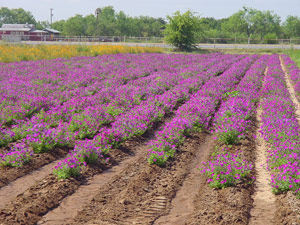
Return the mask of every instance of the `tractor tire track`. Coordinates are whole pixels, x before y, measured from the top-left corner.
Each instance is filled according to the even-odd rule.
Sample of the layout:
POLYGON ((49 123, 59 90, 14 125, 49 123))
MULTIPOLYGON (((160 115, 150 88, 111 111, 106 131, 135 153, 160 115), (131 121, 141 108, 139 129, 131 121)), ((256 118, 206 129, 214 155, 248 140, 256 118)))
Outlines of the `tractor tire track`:
MULTIPOLYGON (((141 157, 139 160, 127 166, 127 168, 110 182, 101 187, 91 202, 87 205, 77 215, 72 221, 69 221, 65 224, 152 224, 155 220, 169 211, 171 207, 171 201, 189 173, 193 166, 191 162, 195 159, 197 151, 202 146, 205 139, 206 134, 195 134, 188 139, 178 152, 173 161, 169 161, 164 169, 155 165, 148 165, 146 161, 146 156, 141 157)), ((205 149, 204 156, 207 149, 205 149)))
POLYGON ((194 206, 193 202, 199 189, 200 189, 204 179, 206 179, 204 175, 201 174, 197 167, 200 163, 209 157, 209 155, 213 149, 215 143, 214 142, 212 135, 207 135, 203 145, 200 145, 196 153, 196 157, 193 160, 190 165, 191 165, 190 171, 188 175, 176 195, 173 199, 171 203, 171 209, 167 215, 163 216, 156 220, 154 224, 160 225, 183 224, 188 218, 194 210, 194 206))

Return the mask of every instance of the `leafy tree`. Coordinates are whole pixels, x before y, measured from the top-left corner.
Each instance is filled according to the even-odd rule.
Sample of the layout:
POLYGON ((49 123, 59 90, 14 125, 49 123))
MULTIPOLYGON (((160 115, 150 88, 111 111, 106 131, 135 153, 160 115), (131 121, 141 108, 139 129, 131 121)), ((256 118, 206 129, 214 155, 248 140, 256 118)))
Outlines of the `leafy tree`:
POLYGON ((296 16, 288 16, 283 24, 283 29, 285 34, 288 38, 299 37, 300 35, 300 18, 296 16))
POLYGON ((91 14, 84 17, 85 27, 86 27, 85 32, 87 36, 91 36, 95 35, 96 29, 96 23, 97 21, 95 16, 91 14))
POLYGON ((50 25, 49 21, 38 21, 35 27, 37 27, 35 28, 41 30, 45 28, 49 28, 50 26, 50 25))
POLYGON ((270 38, 275 36, 275 37, 279 36, 281 32, 280 29, 280 17, 276 14, 270 11, 262 11, 250 8, 244 7, 242 9, 230 16, 227 22, 222 25, 222 29, 233 33, 235 37, 239 36, 243 34, 248 37, 248 44, 252 36, 260 37, 262 41, 266 37, 270 38))
POLYGON ((69 18, 65 23, 65 25, 64 29, 67 35, 74 36, 81 36, 86 34, 86 25, 84 19, 82 15, 81 15, 78 14, 73 17, 69 18))
POLYGON ((231 16, 230 16, 228 20, 222 24, 222 30, 225 30, 223 31, 228 32, 234 35, 235 41, 236 43, 236 38, 242 34, 242 33, 249 34, 247 33, 248 29, 248 25, 247 22, 244 17, 245 15, 245 13, 241 10, 236 13, 235 13, 231 16))
POLYGON ((266 35, 275 37, 274 36, 274 34, 278 35, 279 37, 280 33, 280 17, 276 14, 275 14, 270 11, 261 11, 255 10, 255 12, 252 19, 253 23, 253 32, 258 35, 259 35, 262 40, 263 40, 266 35))
POLYGON ((173 45, 182 51, 189 51, 196 48, 195 46, 196 40, 196 35, 200 32, 200 28, 199 17, 196 16, 189 10, 182 14, 178 11, 176 11, 172 17, 170 16, 167 17, 169 21, 170 22, 166 25, 165 34, 165 38, 167 42, 168 43, 173 45))
POLYGON ((52 28, 61 32, 62 35, 67 35, 66 32, 65 27, 66 21, 64 20, 61 20, 53 22, 51 28, 52 28))
POLYGON ((24 24, 29 23, 27 24, 32 24, 36 25, 37 24, 35 19, 31 13, 31 12, 25 10, 21 8, 15 9, 9 9, 6 7, 1 7, 0 10, 0 24, 2 27, 2 24, 24 24))
POLYGON ((116 34, 119 35, 125 35, 129 33, 130 25, 128 17, 123 11, 121 11, 117 14, 116 15, 116 20, 117 30, 116 34))
POLYGON ((26 24, 24 23, 32 24, 36 25, 36 21, 34 17, 31 12, 27 11, 23 10, 25 9, 19 8, 17 9, 11 9, 11 10, 13 14, 14 20, 15 18, 15 23, 26 24))
POLYGON ((112 6, 108 6, 101 9, 101 12, 98 16, 96 24, 96 35, 107 36, 114 36, 116 33, 117 27, 115 11, 112 6))
POLYGON ((7 7, 4 7, 0 8, 0 25, 3 26, 1 25, 5 23, 9 24, 14 23, 14 16, 10 9, 6 8, 7 7))

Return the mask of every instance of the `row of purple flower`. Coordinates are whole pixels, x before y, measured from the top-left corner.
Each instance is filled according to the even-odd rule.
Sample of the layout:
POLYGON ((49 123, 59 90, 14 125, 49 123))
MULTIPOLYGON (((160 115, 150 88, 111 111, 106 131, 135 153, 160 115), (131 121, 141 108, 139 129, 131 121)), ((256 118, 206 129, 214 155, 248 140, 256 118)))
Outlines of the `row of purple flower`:
MULTIPOLYGON (((269 57, 270 56, 264 55, 259 58, 249 69, 246 74, 237 87, 236 90, 231 92, 224 96, 226 101, 223 101, 214 119, 214 132, 220 142, 229 145, 236 144, 240 139, 244 138, 248 134, 248 130, 251 123, 255 118, 257 103, 260 97, 259 93, 261 88, 265 70, 269 57)), ((223 149, 213 156, 213 160, 203 163, 201 171, 207 175, 209 186, 216 188, 222 188, 234 185, 240 181, 240 180, 250 176, 253 169, 253 165, 244 159, 241 152, 231 153, 223 149)))
MULTIPOLYGON (((53 85, 68 87, 59 95, 64 95, 64 100, 53 106, 49 108, 43 107, 32 114, 30 118, 22 117, 12 120, 15 125, 9 126, 8 121, 2 123, 0 144, 4 145, 22 139, 22 144, 13 145, 7 153, 1 156, 3 165, 20 166, 23 162, 27 162, 32 154, 31 147, 36 153, 48 151, 58 146, 74 146, 77 139, 92 138, 99 132, 96 138, 101 145, 101 152, 105 152, 112 145, 116 145, 134 135, 140 134, 142 130, 146 129, 145 124, 141 123, 137 125, 134 117, 144 120, 151 124, 174 106, 174 102, 185 100, 188 94, 179 88, 161 95, 166 91, 181 83, 191 93, 206 81, 194 76, 202 71, 207 71, 202 74, 204 80, 210 74, 218 74, 224 70, 224 65, 230 65, 230 61, 239 60, 241 56, 232 56, 226 62, 227 57, 219 54, 196 56, 185 56, 181 55, 163 56, 155 54, 137 56, 127 55, 114 56, 115 60, 98 59, 103 67, 112 68, 104 74, 108 78, 102 79, 101 66, 97 65, 93 70, 91 64, 87 64, 95 61, 83 57, 72 63, 64 61, 55 68, 53 73, 41 73, 39 78, 35 71, 42 71, 45 65, 49 66, 49 61, 34 62, 27 70, 21 72, 21 67, 18 63, 7 66, 7 71, 12 71, 3 80, 7 79, 29 89, 21 88, 24 92, 29 91, 30 95, 34 95, 29 87, 35 84, 33 78, 37 77, 41 80, 52 80, 51 86, 38 86, 36 90, 45 89, 50 97, 51 87, 56 91, 51 92, 55 94, 58 88, 53 88, 53 85), (121 72, 109 64, 110 61, 118 68, 123 61, 127 61, 127 67, 134 67, 137 72, 131 70, 127 73, 121 72), (77 73, 73 76, 74 69, 89 68, 83 72, 94 71, 84 75, 76 82, 77 73), (102 125, 114 122, 115 129, 113 131, 104 128, 99 131, 102 125), (60 83, 53 82, 62 72, 67 78, 60 83), (82 77, 91 82, 86 85, 79 85, 78 83, 86 82, 82 77), (142 59, 143 63, 131 63, 134 59, 138 61, 142 59), (211 66, 219 61, 224 62, 215 67, 211 66), (27 76, 31 76, 26 72, 32 72, 31 83, 27 76), (17 83, 18 78, 25 81, 17 83), (95 79, 100 71, 99 80, 95 79), (89 94, 91 89, 97 90, 89 94), (152 112, 153 107, 158 110, 152 112), (121 73, 115 76, 116 71, 121 73), (65 65, 71 67, 66 69, 65 65), (150 72, 148 68, 153 68, 150 72)), ((17 90, 12 90, 8 88, 1 91, 3 103, 17 108, 25 102, 15 97, 17 90)), ((76 149, 83 144, 79 142, 76 149)))
MULTIPOLYGON (((263 95, 264 99, 261 104, 263 109, 262 120, 263 125, 261 132, 265 140, 269 142, 270 146, 268 160, 268 167, 271 172, 271 183, 274 193, 280 193, 292 190, 299 194, 300 188, 300 161, 299 148, 300 138, 299 134, 300 130, 300 126, 295 114, 295 106, 292 101, 290 94, 286 86, 285 78, 285 74, 281 67, 278 55, 274 55, 271 62, 269 64, 269 68, 265 80, 265 85, 263 89, 263 95)), ((300 74, 288 58, 285 55, 284 59, 286 63, 290 64, 289 69, 290 69, 291 79, 296 85, 299 80, 300 74)), ((297 86, 295 88, 297 92, 297 86)))
POLYGON ((67 158, 58 163, 54 171, 60 178, 66 178, 75 174, 79 174, 81 167, 98 159, 103 159, 103 155, 107 154, 111 148, 119 146, 122 143, 132 137, 141 135, 149 129, 156 122, 161 120, 165 115, 167 113, 174 110, 177 105, 184 102, 189 99, 191 95, 201 87, 204 83, 215 75, 221 73, 233 63, 241 58, 240 56, 227 57, 222 56, 217 59, 220 63, 216 63, 216 58, 207 59, 208 62, 204 73, 200 71, 196 74, 191 74, 187 77, 181 80, 178 85, 163 94, 150 98, 141 104, 134 107, 128 112, 119 115, 109 128, 107 127, 102 128, 96 136, 91 140, 85 140, 78 142, 74 149, 67 158), (209 69, 214 64, 214 70, 209 69))
POLYGON ((155 139, 149 143, 149 155, 148 162, 163 165, 168 159, 174 155, 176 149, 184 140, 186 135, 192 130, 206 129, 209 127, 211 119, 214 115, 215 111, 222 100, 224 94, 232 90, 234 90, 236 85, 244 75, 251 64, 257 59, 257 55, 252 56, 248 56, 242 60, 233 64, 231 68, 227 70, 219 77, 215 77, 207 82, 198 92, 194 94, 188 102, 180 107, 176 112, 175 118, 170 122, 165 125, 162 131, 158 132, 155 139))

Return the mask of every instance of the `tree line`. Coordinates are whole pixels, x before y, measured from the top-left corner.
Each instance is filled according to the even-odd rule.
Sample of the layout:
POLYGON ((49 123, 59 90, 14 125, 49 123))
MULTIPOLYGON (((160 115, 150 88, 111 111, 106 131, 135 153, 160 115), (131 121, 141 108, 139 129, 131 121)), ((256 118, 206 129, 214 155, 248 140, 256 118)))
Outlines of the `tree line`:
MULTIPOLYGON (((166 23, 165 19, 146 16, 134 17, 127 16, 123 11, 116 12, 112 6, 105 7, 96 9, 97 15, 92 14, 84 16, 78 14, 65 20, 56 21, 52 24, 51 28, 55 29, 61 32, 61 35, 66 36, 123 36, 148 37, 159 37, 163 36, 162 31, 166 23)), ((51 26, 48 21, 36 21, 31 12, 26 11, 23 9, 9 9, 3 6, 0 10, 0 26, 4 23, 26 23, 34 24, 38 30, 51 26)))
MULTIPOLYGON (((195 16, 194 26, 197 26, 197 31, 194 37, 198 40, 204 37, 209 38, 217 38, 245 39, 249 40, 257 39, 263 42, 271 43, 273 39, 284 39, 282 38, 292 39, 300 37, 300 18, 297 16, 289 16, 282 22, 280 16, 272 11, 263 11, 247 7, 243 7, 242 9, 227 18, 220 19, 216 19, 212 17, 205 17, 195 16)), ((161 18, 157 18, 146 16, 132 17, 126 14, 122 11, 116 12, 112 6, 105 7, 96 9, 96 13, 84 16, 78 14, 65 20, 56 21, 52 24, 52 28, 60 31, 63 36, 113 36, 158 37, 164 37, 166 25, 170 23, 172 17, 168 16, 167 19, 161 18)), ((49 21, 37 21, 31 13, 21 8, 17 9, 10 9, 3 6, 0 10, 0 26, 4 23, 27 23, 34 24, 38 30, 50 26, 49 21)))

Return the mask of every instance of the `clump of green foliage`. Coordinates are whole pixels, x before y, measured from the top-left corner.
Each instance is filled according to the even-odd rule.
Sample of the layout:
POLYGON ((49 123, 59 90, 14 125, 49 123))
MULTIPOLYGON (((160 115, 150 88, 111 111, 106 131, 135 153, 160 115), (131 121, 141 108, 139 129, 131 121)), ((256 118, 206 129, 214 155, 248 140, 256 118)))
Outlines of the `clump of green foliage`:
POLYGON ((196 48, 195 43, 196 45, 196 39, 201 29, 200 28, 200 21, 198 16, 197 16, 192 12, 189 10, 182 14, 178 11, 177 11, 172 15, 174 16, 168 16, 169 23, 166 25, 165 34, 165 38, 166 42, 176 47, 178 50, 183 51, 190 51, 196 48))

